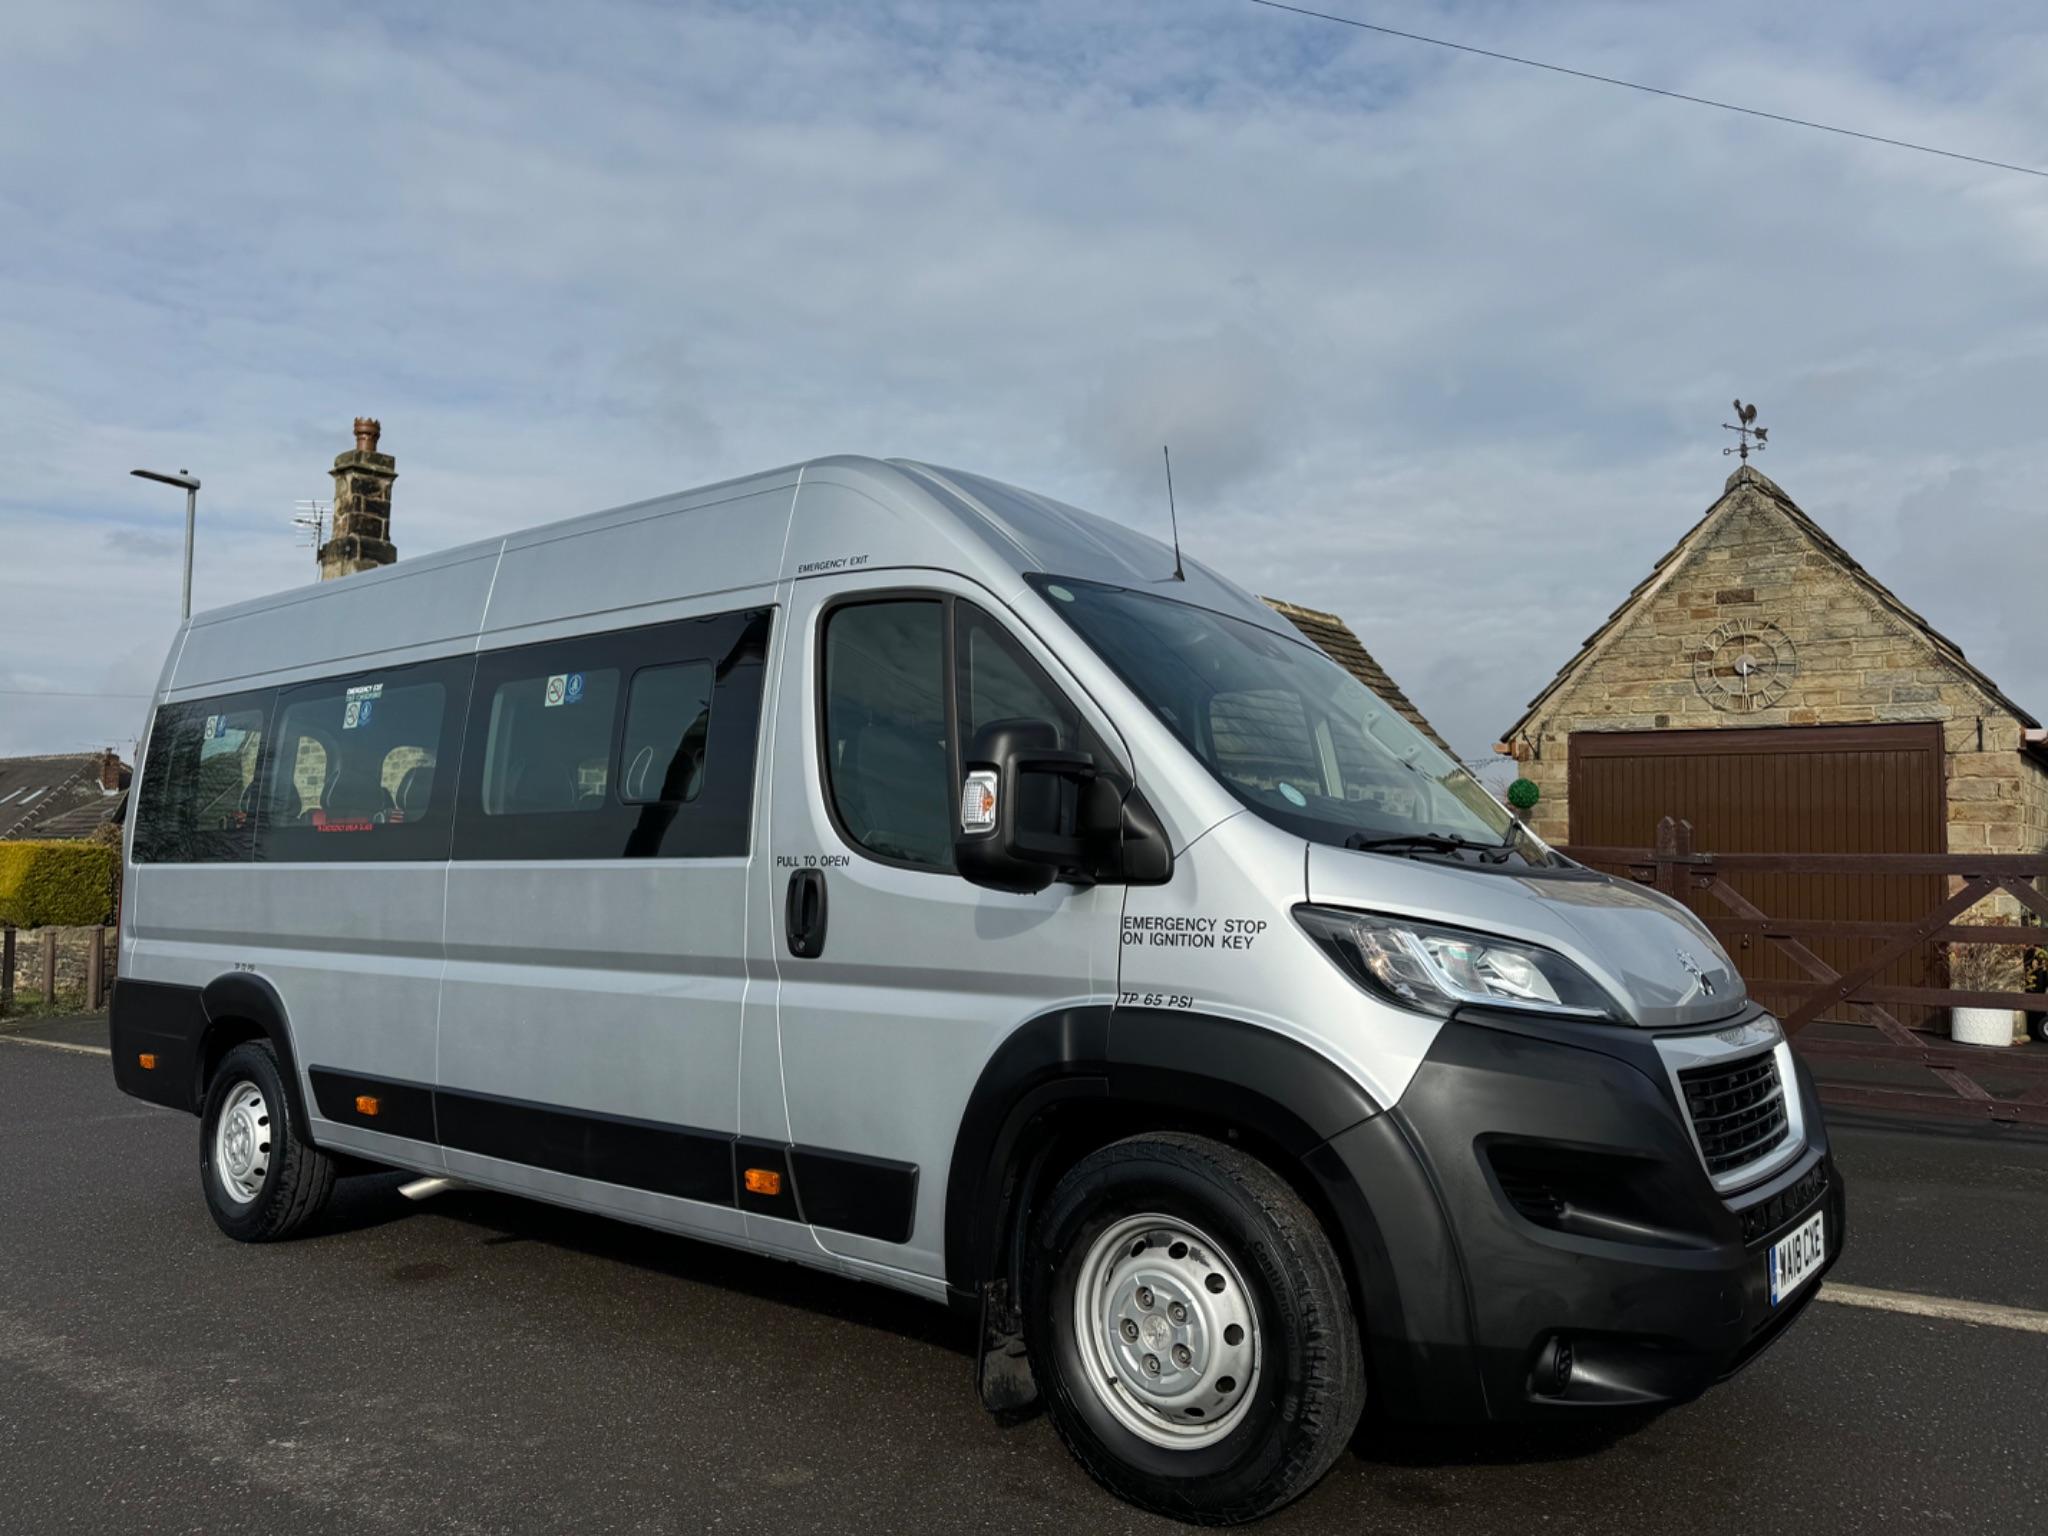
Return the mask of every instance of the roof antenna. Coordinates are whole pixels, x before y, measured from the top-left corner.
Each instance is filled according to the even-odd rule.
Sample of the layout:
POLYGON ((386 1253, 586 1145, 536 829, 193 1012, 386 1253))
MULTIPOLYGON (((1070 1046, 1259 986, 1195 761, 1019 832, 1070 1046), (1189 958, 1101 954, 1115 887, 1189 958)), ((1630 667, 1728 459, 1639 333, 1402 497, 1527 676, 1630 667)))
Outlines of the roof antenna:
POLYGON ((1185 581, 1178 538, 1177 523, 1177 509, 1175 505, 1171 472, 1170 448, 1163 444, 1162 451, 1165 463, 1166 482, 1169 495, 1169 505, 1175 561, 1175 567, 1171 580, 1185 581))

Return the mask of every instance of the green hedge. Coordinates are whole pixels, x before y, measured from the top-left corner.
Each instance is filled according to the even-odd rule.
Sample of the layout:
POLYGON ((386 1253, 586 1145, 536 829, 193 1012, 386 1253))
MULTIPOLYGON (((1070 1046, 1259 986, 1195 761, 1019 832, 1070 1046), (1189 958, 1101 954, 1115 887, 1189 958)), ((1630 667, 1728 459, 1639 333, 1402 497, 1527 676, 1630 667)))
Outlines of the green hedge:
POLYGON ((0 921, 22 928, 98 925, 111 920, 120 859, 119 850, 88 842, 60 841, 0 842, 0 921))

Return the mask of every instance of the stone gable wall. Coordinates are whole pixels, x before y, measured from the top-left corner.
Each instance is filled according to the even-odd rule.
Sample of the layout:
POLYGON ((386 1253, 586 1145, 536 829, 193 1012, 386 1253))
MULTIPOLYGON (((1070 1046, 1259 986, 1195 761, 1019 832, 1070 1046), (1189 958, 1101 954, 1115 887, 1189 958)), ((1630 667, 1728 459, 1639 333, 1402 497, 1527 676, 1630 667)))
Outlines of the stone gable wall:
POLYGON ((2048 849, 2048 773, 2020 753, 2022 725, 1943 658, 1919 632, 1876 601, 1760 487, 1738 482, 1727 504, 1658 579, 1658 584, 1540 708, 1515 745, 1539 740, 1540 757, 1523 757, 1519 770, 1542 790, 1530 822, 1545 839, 1565 841, 1569 825, 1569 736, 1575 732, 1941 721, 1946 745, 1950 849, 2032 853, 2048 849), (1780 628, 1797 653, 1791 685, 1772 707, 1735 712, 1714 708, 1695 682, 1695 661, 1714 631, 1729 620, 1766 620, 1780 628))

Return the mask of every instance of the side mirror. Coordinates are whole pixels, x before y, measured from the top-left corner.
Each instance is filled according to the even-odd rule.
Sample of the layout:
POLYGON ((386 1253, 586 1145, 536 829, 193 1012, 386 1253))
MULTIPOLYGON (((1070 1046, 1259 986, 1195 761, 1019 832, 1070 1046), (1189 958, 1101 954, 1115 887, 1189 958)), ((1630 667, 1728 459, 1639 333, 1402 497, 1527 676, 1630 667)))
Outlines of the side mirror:
POLYGON ((1129 879, 1153 884, 1171 875, 1171 853, 1163 831, 1149 807, 1114 765, 1098 765, 1091 754, 1059 749, 1057 728, 1042 720, 1018 719, 992 722, 978 732, 966 756, 955 844, 955 869, 973 884, 1011 891, 1035 893, 1061 877, 1082 882, 1129 879))

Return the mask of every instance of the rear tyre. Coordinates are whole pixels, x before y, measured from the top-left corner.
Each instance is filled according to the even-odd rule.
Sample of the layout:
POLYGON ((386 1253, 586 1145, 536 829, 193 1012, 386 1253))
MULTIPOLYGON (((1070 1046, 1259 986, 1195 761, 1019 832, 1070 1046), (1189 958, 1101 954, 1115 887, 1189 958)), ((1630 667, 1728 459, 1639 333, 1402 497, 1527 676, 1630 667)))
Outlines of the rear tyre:
POLYGON ((1365 1378, 1359 1332, 1336 1256, 1314 1216, 1292 1189, 1262 1163, 1224 1144, 1187 1134, 1157 1133, 1110 1145, 1083 1159, 1057 1184, 1032 1234, 1022 1284, 1027 1343, 1035 1376, 1057 1431, 1081 1464, 1110 1491, 1143 1508, 1188 1522, 1227 1525, 1264 1516, 1313 1486, 1346 1446, 1365 1403, 1365 1378))
POLYGON ((318 1215, 332 1193, 335 1177, 334 1161, 317 1149, 298 1140, 290 1120, 290 1103, 274 1052, 267 1043, 254 1041, 235 1046, 222 1061, 209 1085, 201 1116, 201 1181, 209 1209, 221 1231, 241 1242, 282 1240, 303 1228, 318 1215))

